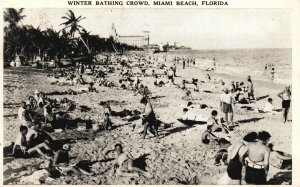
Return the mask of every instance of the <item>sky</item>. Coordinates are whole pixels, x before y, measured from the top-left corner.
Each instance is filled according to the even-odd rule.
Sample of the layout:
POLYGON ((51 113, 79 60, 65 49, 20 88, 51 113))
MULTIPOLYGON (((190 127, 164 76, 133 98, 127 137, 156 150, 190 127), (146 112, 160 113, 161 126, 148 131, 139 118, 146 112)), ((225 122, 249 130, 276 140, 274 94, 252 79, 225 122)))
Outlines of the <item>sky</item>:
MULTIPOLYGON (((97 9, 72 9, 76 16, 80 16, 87 17, 79 24, 92 34, 97 34, 103 37, 107 37, 111 34, 111 29, 113 22, 119 35, 140 35, 145 30, 150 31, 150 44, 157 44, 169 42, 171 44, 177 42, 181 45, 192 47, 194 49, 228 49, 251 48, 290 48, 292 45, 291 11, 288 9, 127 9, 123 8, 117 9, 97 9)), ((24 12, 26 16, 22 22, 23 25, 30 24, 36 27, 40 26, 43 29, 49 27, 58 31, 63 27, 59 25, 64 21, 61 17, 65 15, 68 9, 25 9, 24 12)))

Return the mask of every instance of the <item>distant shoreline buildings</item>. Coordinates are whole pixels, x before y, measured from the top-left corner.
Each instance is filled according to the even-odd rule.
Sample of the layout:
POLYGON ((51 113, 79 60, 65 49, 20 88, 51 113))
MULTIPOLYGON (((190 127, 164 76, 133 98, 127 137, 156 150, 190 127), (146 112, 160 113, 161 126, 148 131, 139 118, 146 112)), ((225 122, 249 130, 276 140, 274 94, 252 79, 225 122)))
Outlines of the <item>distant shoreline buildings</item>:
POLYGON ((134 46, 145 49, 151 49, 161 51, 166 51, 171 50, 169 51, 176 50, 190 50, 191 48, 184 46, 180 46, 179 47, 178 42, 174 42, 174 45, 169 45, 169 43, 165 44, 163 44, 161 43, 160 45, 156 44, 150 44, 150 31, 143 31, 143 35, 121 35, 118 33, 114 24, 112 24, 110 37, 112 37, 115 42, 127 44, 133 46, 134 46))
POLYGON ((122 43, 138 47, 142 48, 145 47, 149 46, 150 40, 150 31, 143 31, 143 35, 126 35, 128 36, 123 35, 119 35, 116 29, 114 24, 112 24, 111 32, 111 36, 114 40, 116 42, 122 43))

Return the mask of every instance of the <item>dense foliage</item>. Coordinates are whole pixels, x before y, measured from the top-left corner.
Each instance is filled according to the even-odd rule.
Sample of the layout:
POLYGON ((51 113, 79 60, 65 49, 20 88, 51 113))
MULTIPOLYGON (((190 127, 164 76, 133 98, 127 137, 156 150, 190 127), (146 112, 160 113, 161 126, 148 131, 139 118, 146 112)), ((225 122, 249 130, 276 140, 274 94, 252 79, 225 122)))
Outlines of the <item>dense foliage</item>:
POLYGON ((113 38, 102 38, 98 35, 92 35, 83 28, 79 23, 85 17, 76 17, 70 9, 62 18, 64 22, 61 25, 65 26, 61 31, 56 31, 49 27, 46 31, 39 28, 35 28, 30 25, 20 25, 22 19, 27 16, 23 15, 23 9, 18 10, 10 8, 5 10, 4 15, 4 21, 8 23, 4 30, 4 62, 11 62, 17 55, 25 57, 26 61, 35 61, 38 57, 42 60, 49 60, 73 57, 89 54, 87 55, 95 55, 102 52, 121 52, 124 50, 137 50, 137 47, 114 42, 113 38))

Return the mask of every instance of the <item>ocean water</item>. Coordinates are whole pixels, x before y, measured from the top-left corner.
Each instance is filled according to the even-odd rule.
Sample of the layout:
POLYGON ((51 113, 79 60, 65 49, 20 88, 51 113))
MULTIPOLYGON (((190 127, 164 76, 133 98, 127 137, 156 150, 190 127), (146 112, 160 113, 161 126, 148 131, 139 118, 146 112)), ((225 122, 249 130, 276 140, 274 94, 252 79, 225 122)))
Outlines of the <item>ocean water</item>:
POLYGON ((216 66, 216 73, 233 74, 231 75, 245 76, 250 75, 253 79, 264 80, 270 80, 271 75, 269 66, 266 72, 265 69, 265 64, 273 64, 275 71, 275 77, 274 82, 277 83, 287 84, 291 84, 292 78, 292 48, 287 48, 281 49, 241 49, 219 50, 201 50, 179 51, 170 51, 166 53, 169 60, 176 56, 181 57, 196 57, 196 64, 195 66, 202 69, 206 69, 213 66, 213 58, 215 58, 216 66))

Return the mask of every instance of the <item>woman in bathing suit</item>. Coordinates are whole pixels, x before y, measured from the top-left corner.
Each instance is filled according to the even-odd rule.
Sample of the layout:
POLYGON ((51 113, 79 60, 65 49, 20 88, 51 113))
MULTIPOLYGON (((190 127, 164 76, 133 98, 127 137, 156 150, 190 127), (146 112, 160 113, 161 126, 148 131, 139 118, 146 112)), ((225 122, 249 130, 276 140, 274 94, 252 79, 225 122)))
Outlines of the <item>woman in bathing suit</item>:
POLYGON ((244 136, 243 140, 233 143, 228 149, 228 162, 227 173, 228 175, 231 179, 230 184, 241 184, 241 182, 242 174, 241 176, 242 171, 243 163, 242 165, 243 155, 246 153, 247 149, 245 149, 245 144, 246 146, 247 142, 253 142, 258 136, 256 132, 250 132, 250 133, 244 136))

